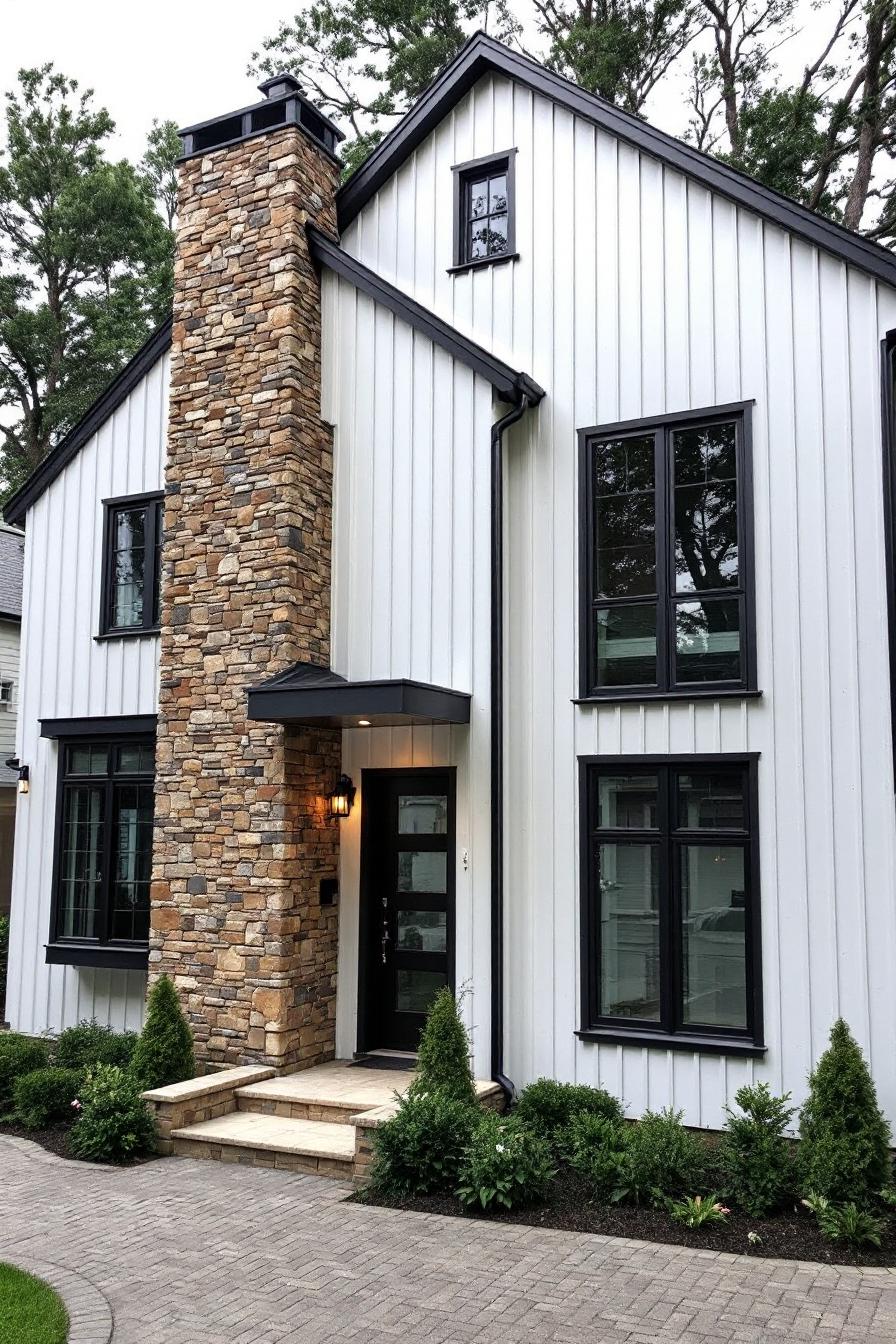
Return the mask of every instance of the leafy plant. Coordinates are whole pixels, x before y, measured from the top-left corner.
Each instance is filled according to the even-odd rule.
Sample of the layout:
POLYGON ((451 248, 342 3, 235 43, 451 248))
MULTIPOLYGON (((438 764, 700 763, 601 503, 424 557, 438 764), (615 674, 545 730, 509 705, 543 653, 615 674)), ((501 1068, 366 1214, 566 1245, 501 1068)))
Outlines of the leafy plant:
POLYGON ((608 1198, 618 1185, 626 1148, 628 1130, 619 1120, 588 1112, 574 1114, 566 1129, 560 1132, 555 1148, 569 1166, 586 1179, 597 1198, 608 1198))
POLYGON ((471 1046, 468 1034, 459 1012, 459 1004, 451 990, 446 986, 438 993, 429 1010, 418 1048, 417 1072, 410 1091, 428 1093, 439 1092, 471 1104, 476 1103, 476 1093, 470 1067, 471 1046))
POLYGON ((846 1023, 840 1018, 831 1030, 829 1048, 824 1052, 809 1080, 810 1092, 801 1114, 798 1164, 802 1191, 826 1197, 833 1204, 855 1203, 860 1207, 871 1206, 878 1191, 888 1183, 892 1172, 889 1151, 890 1129, 878 1105, 876 1092, 867 1064, 846 1023))
POLYGON ((456 1184, 464 1152, 477 1122, 476 1108, 443 1091, 429 1092, 416 1091, 400 1101, 398 1110, 394 1117, 373 1132, 374 1157, 369 1182, 371 1188, 387 1196, 401 1199, 409 1196, 451 1190, 456 1184))
POLYGON ((475 1130, 463 1161, 457 1193, 463 1205, 489 1210, 500 1207, 508 1210, 539 1201, 544 1197, 554 1172, 549 1145, 543 1137, 523 1125, 516 1117, 506 1118, 493 1112, 484 1112, 475 1130))
POLYGON ((866 1244, 880 1248, 885 1225, 884 1221, 851 1202, 838 1206, 833 1204, 823 1195, 811 1194, 801 1201, 815 1215, 822 1233, 828 1240, 847 1243, 854 1251, 866 1244))
POLYGON ((80 1097, 75 1103, 77 1118, 69 1139, 70 1150, 75 1157, 97 1162, 122 1162, 155 1148, 155 1121, 140 1095, 140 1085, 120 1066, 99 1064, 89 1073, 80 1097))
POLYGON ((14 1106, 16 1119, 26 1128, 39 1129, 51 1122, 73 1119, 72 1102, 78 1095, 84 1080, 81 1070, 51 1066, 22 1075, 16 1079, 14 1086, 14 1106))
POLYGON ((110 1027, 101 1024, 95 1019, 83 1020, 76 1026, 62 1030, 55 1047, 54 1054, 55 1063, 63 1068, 83 1070, 100 1063, 117 1064, 126 1068, 130 1063, 136 1046, 137 1036, 133 1033, 115 1034, 110 1027))
POLYGON ((619 1171, 619 1179, 611 1197, 617 1201, 662 1203, 666 1197, 682 1196, 688 1189, 699 1188, 707 1174, 710 1163, 706 1147, 681 1124, 681 1112, 666 1109, 658 1113, 648 1111, 629 1132, 619 1171))
POLYGON ((705 1196, 686 1197, 677 1201, 670 1201, 668 1207, 673 1220, 690 1228, 698 1228, 707 1223, 725 1223, 731 1211, 720 1202, 715 1194, 705 1196))
POLYGON ((762 1217, 780 1208, 792 1192, 794 1175, 791 1147, 783 1134, 796 1109, 787 1106, 791 1094, 780 1097, 773 1095, 766 1083, 744 1086, 735 1093, 735 1101, 742 1114, 727 1108, 727 1130, 720 1147, 720 1163, 726 1179, 726 1188, 737 1204, 752 1216, 762 1217))
POLYGON ((0 1034, 0 1112, 9 1109, 13 1100, 13 1090, 16 1079, 35 1070, 47 1066, 49 1062, 49 1048, 45 1041, 15 1033, 0 1034))
POLYGON ((170 979, 162 974, 149 993, 146 1020, 134 1050, 131 1065, 131 1072, 143 1091, 155 1089, 192 1078, 195 1072, 193 1040, 189 1025, 181 1009, 177 993, 170 979))
POLYGON ((623 1116, 622 1107, 618 1100, 602 1089, 576 1084, 563 1083, 542 1077, 522 1090, 514 1110, 514 1116, 524 1125, 540 1135, 553 1145, 557 1143, 560 1135, 568 1129, 574 1117, 583 1114, 599 1116, 614 1122, 620 1122, 623 1116))

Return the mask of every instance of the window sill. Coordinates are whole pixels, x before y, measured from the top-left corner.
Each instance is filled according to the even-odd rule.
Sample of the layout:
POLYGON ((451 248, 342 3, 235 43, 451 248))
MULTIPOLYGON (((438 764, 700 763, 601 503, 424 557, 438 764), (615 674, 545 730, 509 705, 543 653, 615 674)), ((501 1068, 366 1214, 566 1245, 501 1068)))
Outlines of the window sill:
POLYGON ((519 260, 520 254, 515 252, 488 257, 475 259, 470 261, 453 265, 447 269, 447 274, 453 275, 519 260))
POLYGON ((715 689, 635 690, 630 691, 616 690, 573 698, 572 703, 580 706, 629 703, 707 700, 736 699, 760 699, 764 694, 761 690, 740 688, 721 687, 715 689))
POLYGON ((148 964, 148 945, 136 945, 129 947, 118 945, 102 945, 91 943, 65 942, 54 942, 46 945, 46 964, 125 969, 146 969, 148 964))
POLYGON ((576 1037, 587 1042, 623 1045, 638 1047, 732 1056, 761 1057, 766 1053, 766 1047, 746 1039, 694 1034, 690 1035, 608 1028, 592 1028, 576 1031, 576 1037))
POLYGON ((95 643, 118 639, 129 639, 160 635, 161 627, 138 628, 125 630, 114 630, 98 634, 94 636, 95 643))

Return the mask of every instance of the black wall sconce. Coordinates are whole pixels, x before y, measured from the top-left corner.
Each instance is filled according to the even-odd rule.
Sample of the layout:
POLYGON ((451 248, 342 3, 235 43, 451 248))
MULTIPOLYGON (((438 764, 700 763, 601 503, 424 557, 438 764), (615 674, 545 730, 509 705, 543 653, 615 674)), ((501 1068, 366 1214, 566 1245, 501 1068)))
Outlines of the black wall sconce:
POLYGON ((18 758, 7 758, 5 764, 8 768, 17 772, 18 779, 17 784, 17 792, 22 795, 29 793, 30 783, 29 766, 20 764, 18 758))
POLYGON ((350 814, 356 793, 356 789, 351 778, 342 773, 333 790, 328 795, 330 811, 330 815, 334 817, 346 817, 350 814))

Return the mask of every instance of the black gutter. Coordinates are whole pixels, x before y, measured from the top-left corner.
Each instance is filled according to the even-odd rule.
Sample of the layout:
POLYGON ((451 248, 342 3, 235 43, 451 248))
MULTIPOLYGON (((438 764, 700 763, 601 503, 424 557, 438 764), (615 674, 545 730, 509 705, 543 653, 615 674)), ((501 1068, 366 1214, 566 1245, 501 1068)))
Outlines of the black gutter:
POLYGON ((487 380, 502 399, 516 404, 524 394, 533 403, 544 397, 544 391, 528 374, 515 370, 342 249, 337 240, 310 224, 306 226, 310 253, 318 264, 329 268, 424 335, 487 380))
POLYGON ((503 687, 504 645, 503 437, 505 430, 518 421, 538 400, 526 392, 521 392, 517 406, 492 425, 491 438, 491 635, 490 660, 491 693, 490 752, 491 800, 490 815, 491 867, 491 1076, 501 1087, 508 1101, 513 1099, 515 1088, 503 1071, 504 1011, 504 742, 503 727, 504 705, 503 687))

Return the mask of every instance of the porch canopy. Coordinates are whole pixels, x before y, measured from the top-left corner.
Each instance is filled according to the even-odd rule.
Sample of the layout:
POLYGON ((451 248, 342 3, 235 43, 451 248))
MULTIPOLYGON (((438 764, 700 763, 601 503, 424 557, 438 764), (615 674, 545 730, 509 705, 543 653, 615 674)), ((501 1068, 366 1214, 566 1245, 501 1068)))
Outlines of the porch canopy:
POLYGON ((274 678, 248 690, 248 719, 259 721, 340 727, 374 726, 402 726, 437 723, 464 724, 470 721, 471 694, 407 679, 348 681, 328 668, 299 663, 274 678))

